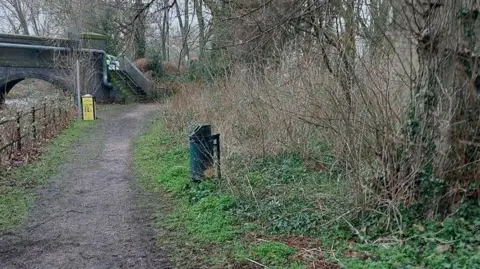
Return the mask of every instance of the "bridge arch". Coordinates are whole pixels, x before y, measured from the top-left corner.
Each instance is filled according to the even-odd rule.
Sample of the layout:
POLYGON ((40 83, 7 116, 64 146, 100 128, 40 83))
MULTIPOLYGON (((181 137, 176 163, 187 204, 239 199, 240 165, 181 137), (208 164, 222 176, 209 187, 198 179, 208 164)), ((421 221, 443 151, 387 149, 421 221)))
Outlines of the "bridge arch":
MULTIPOLYGON (((64 69, 54 69, 48 68, 40 69, 34 68, 30 69, 24 68, 10 68, 4 72, 8 74, 0 79, 0 103, 4 103, 5 98, 15 85, 26 79, 37 79, 45 81, 51 83, 51 84, 60 88, 64 91, 74 92, 74 87, 73 80, 71 76, 71 71, 64 69)), ((0 73, 2 73, 2 69, 0 66, 0 73)))

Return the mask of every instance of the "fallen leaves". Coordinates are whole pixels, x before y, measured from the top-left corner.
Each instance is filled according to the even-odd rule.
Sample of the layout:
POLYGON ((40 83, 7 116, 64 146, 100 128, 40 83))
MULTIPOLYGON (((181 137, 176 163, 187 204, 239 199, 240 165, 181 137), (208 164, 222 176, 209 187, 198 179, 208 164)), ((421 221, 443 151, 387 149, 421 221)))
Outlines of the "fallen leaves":
POLYGON ((413 226, 417 229, 419 230, 417 231, 423 232, 421 233, 425 232, 425 228, 421 225, 414 224, 413 226))
POLYGON ((438 253, 442 253, 449 252, 453 250, 453 246, 449 244, 440 244, 436 246, 435 251, 438 253))
POLYGON ((343 253, 345 257, 354 258, 359 259, 366 260, 372 257, 373 256, 369 253, 365 251, 348 250, 344 250, 343 253))
POLYGON ((310 264, 307 268, 310 269, 340 269, 341 267, 339 265, 330 263, 326 261, 323 259, 318 259, 310 264))

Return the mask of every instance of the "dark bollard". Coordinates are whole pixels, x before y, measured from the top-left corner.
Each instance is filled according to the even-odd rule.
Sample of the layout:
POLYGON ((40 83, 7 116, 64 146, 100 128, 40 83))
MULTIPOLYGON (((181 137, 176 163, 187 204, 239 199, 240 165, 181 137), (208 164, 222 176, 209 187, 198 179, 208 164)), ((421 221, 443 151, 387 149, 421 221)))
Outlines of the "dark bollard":
POLYGON ((205 177, 209 177, 213 176, 214 158, 216 154, 217 164, 217 176, 220 177, 220 164, 219 162, 220 154, 219 134, 212 135, 210 125, 195 125, 189 135, 190 153, 190 172, 192 181, 197 182, 202 181, 205 177))

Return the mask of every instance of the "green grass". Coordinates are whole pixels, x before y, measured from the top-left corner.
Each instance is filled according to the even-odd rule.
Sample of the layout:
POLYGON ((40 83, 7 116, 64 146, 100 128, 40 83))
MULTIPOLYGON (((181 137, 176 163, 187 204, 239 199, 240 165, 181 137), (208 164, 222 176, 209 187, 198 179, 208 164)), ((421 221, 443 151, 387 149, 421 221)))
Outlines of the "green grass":
MULTIPOLYGON (((349 186, 340 180, 335 180, 336 174, 325 171, 310 171, 306 169, 304 161, 294 154, 247 160, 240 158, 229 165, 235 172, 232 181, 233 192, 242 199, 236 209, 239 217, 262 228, 255 231, 257 235, 278 237, 303 236, 320 241, 323 249, 329 249, 322 254, 328 261, 341 265, 344 268, 456 268, 480 268, 480 206, 478 200, 465 202, 454 215, 446 219, 434 219, 427 221, 415 214, 415 209, 400 209, 401 225, 393 225, 391 229, 385 229, 387 222, 396 222, 391 217, 374 212, 362 212, 362 214, 343 214, 353 207, 348 194, 349 186)), ((327 167, 331 167, 328 156, 324 162, 327 167)), ((305 264, 305 260, 298 259, 299 264, 305 264)))
POLYGON ((402 212, 406 218, 402 234, 375 229, 375 224, 369 224, 362 234, 363 241, 359 236, 353 237, 342 231, 346 231, 345 228, 329 234, 330 238, 337 238, 337 243, 335 244, 336 256, 344 266, 344 268, 370 268, 374 269, 387 268, 422 268, 480 268, 480 214, 478 205, 472 203, 459 211, 456 215, 445 219, 422 220, 408 219, 409 212, 402 212), (470 212, 465 212, 476 209, 476 213, 470 212), (345 243, 350 237, 350 244, 345 243))
POLYGON ((135 143, 133 168, 138 182, 143 189, 150 192, 156 192, 165 197, 162 212, 158 212, 157 228, 161 231, 157 239, 159 244, 170 246, 172 253, 171 259, 175 264, 177 268, 198 268, 199 264, 213 268, 224 268, 229 265, 236 264, 248 263, 245 258, 250 256, 254 259, 258 259, 271 266, 290 266, 290 257, 294 250, 280 243, 252 245, 248 243, 242 243, 245 232, 255 229, 255 225, 244 225, 236 215, 238 209, 239 199, 224 189, 221 184, 206 181, 199 184, 190 182, 187 143, 185 138, 176 136, 165 129, 161 121, 156 121, 148 132, 138 138, 135 143))
POLYGON ((77 140, 97 123, 91 122, 78 121, 73 123, 68 129, 63 130, 59 136, 52 140, 50 144, 46 146, 39 160, 32 162, 20 167, 7 171, 0 172, 0 231, 5 231, 15 227, 22 223, 31 205, 35 198, 34 194, 37 187, 48 183, 50 178, 58 173, 58 166, 63 163, 69 160, 69 149, 77 140))
POLYGON ((136 141, 134 155, 134 169, 141 186, 146 190, 156 192, 165 197, 165 206, 158 214, 157 225, 159 229, 158 244, 171 247, 173 261, 177 268, 197 268, 201 265, 210 268, 246 267, 261 264, 270 268, 306 268, 315 262, 324 266, 336 264, 342 268, 402 269, 449 268, 480 268, 480 207, 477 200, 465 203, 455 215, 445 219, 422 220, 409 209, 400 209, 401 225, 387 230, 384 223, 395 221, 379 213, 347 214, 353 206, 349 185, 338 178, 332 167, 333 161, 325 146, 323 162, 327 169, 318 171, 307 169, 308 165, 300 156, 292 153, 279 156, 248 159, 243 156, 231 157, 224 165, 229 168, 228 180, 191 184, 189 178, 187 139, 166 129, 161 121, 156 121, 150 130, 136 141))
POLYGON ((267 265, 267 264, 273 267, 280 267, 288 266, 291 268, 300 268, 302 265, 294 264, 286 265, 286 261, 291 260, 296 252, 295 249, 283 243, 279 242, 261 242, 260 244, 254 245, 247 249, 243 248, 237 251, 237 259, 241 260, 246 259, 252 258, 262 264, 267 265))
POLYGON ((233 225, 234 218, 228 212, 234 204, 233 198, 228 195, 217 195, 217 186, 211 183, 194 184, 190 183, 189 176, 188 152, 186 146, 176 139, 164 129, 161 122, 157 121, 147 133, 139 137, 135 143, 133 170, 140 185, 146 191, 164 193, 166 197, 164 202, 172 204, 173 210, 168 210, 167 206, 162 208, 169 211, 166 217, 164 212, 159 212, 159 215, 164 215, 157 224, 158 229, 171 231, 158 239, 160 244, 180 244, 173 248, 175 252, 173 258, 178 257, 177 261, 180 269, 191 265, 195 261, 182 258, 183 254, 192 251, 199 251, 205 248, 211 249, 234 238, 236 229, 233 225))

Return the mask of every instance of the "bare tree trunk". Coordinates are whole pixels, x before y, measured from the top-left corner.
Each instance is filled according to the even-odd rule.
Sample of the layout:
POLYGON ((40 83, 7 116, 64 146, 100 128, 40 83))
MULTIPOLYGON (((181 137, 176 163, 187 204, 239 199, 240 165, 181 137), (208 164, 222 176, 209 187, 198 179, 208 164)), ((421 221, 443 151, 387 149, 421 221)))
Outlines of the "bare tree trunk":
MULTIPOLYGON (((437 210, 434 206, 445 203, 446 190, 439 190, 443 183, 434 180, 439 178, 446 181, 447 189, 465 188, 478 176, 479 170, 477 163, 480 150, 478 143, 479 123, 477 94, 473 82, 478 75, 477 58, 473 53, 478 48, 475 25, 478 18, 479 12, 473 1, 437 1, 434 5, 425 0, 412 4, 410 0, 405 3, 409 11, 407 17, 418 40, 417 50, 419 61, 416 85, 411 94, 412 100, 406 124, 407 149, 405 151, 404 166, 409 168, 403 174, 412 177, 419 194, 425 199, 439 199, 429 205, 430 211, 437 210)), ((455 200, 456 192, 447 194, 455 200)))
POLYGON ((189 33, 189 1, 185 0, 184 13, 184 17, 182 20, 182 15, 177 1, 174 2, 176 10, 177 16, 178 21, 181 32, 182 38, 182 48, 180 53, 179 62, 179 66, 185 63, 185 57, 187 58, 187 62, 188 62, 189 56, 188 37, 189 33))
POLYGON ((190 59, 190 50, 188 44, 188 40, 190 32, 190 18, 189 14, 190 10, 189 6, 190 2, 189 0, 185 0, 184 7, 184 27, 185 27, 184 31, 183 48, 184 46, 185 55, 188 62, 190 59))
POLYGON ((205 26, 205 20, 203 14, 203 4, 202 0, 194 0, 194 8, 196 13, 199 31, 199 59, 203 59, 204 57, 206 45, 205 26))
POLYGON ((212 69, 212 73, 226 77, 229 72, 232 60, 233 53, 229 45, 232 40, 232 29, 233 25, 231 20, 228 19, 232 17, 235 4, 230 1, 225 1, 203 0, 203 3, 210 9, 212 16, 212 24, 211 29, 213 37, 211 38, 212 46, 208 61, 209 61, 209 65, 212 69))
POLYGON ((377 48, 381 47, 383 41, 387 35, 390 24, 390 13, 392 10, 392 5, 391 1, 395 0, 372 0, 369 9, 371 23, 367 26, 362 20, 362 25, 364 32, 364 36, 368 43, 369 54, 374 58, 377 48))
POLYGON ((30 32, 28 26, 27 14, 26 14, 25 5, 28 5, 31 0, 23 2, 22 0, 4 0, 0 2, 0 4, 3 6, 5 15, 14 17, 14 19, 8 18, 9 21, 14 31, 19 28, 22 34, 26 35, 30 35, 30 32), (15 20, 15 19, 18 20, 18 26, 15 20), (8 14, 8 12, 11 13, 12 14, 8 14))
POLYGON ((23 32, 24 35, 28 35, 30 34, 29 31, 26 17, 24 11, 22 7, 22 2, 19 0, 13 0, 12 4, 14 8, 17 13, 21 28, 22 28, 23 32))
POLYGON ((169 0, 164 0, 163 8, 164 8, 163 20, 161 32, 162 44, 161 42, 162 57, 164 61, 169 61, 169 45, 168 47, 169 41, 169 9, 167 8, 169 4, 169 0))
POLYGON ((134 30, 135 57, 135 59, 144 58, 146 54, 146 40, 145 36, 146 28, 145 22, 146 18, 146 12, 145 7, 142 1, 143 0, 136 0, 134 7, 138 16, 137 20, 135 21, 134 30))

